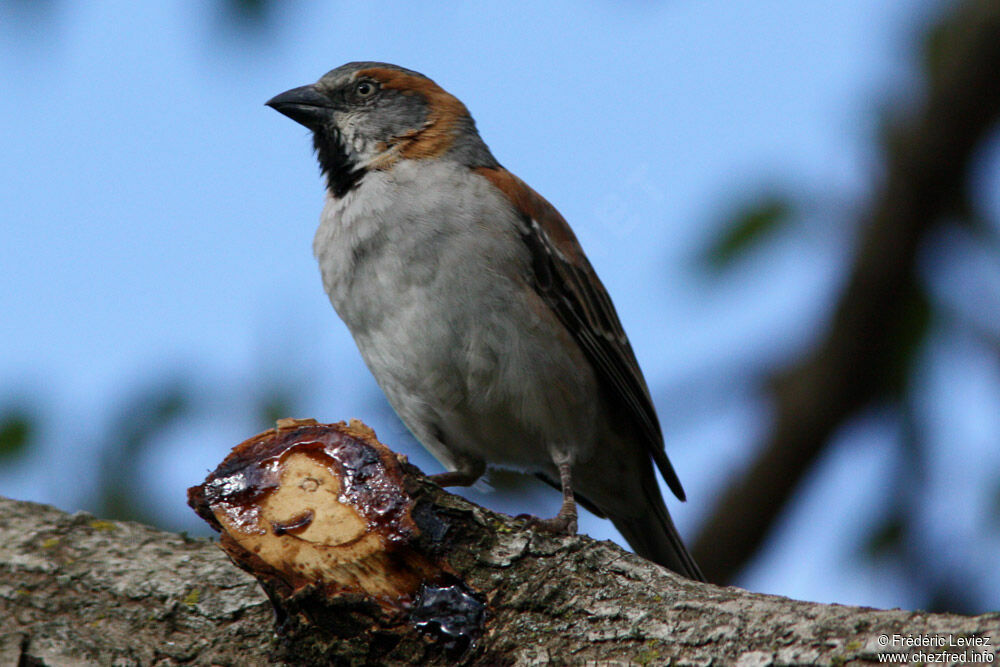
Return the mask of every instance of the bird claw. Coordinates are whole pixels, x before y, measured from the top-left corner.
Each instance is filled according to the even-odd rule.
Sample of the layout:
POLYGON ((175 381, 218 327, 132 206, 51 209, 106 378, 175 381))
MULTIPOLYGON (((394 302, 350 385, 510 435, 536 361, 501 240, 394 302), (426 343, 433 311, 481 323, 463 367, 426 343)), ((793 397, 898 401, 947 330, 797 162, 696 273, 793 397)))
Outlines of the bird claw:
POLYGON ((561 511, 557 516, 549 519, 543 519, 534 515, 526 514, 519 515, 514 519, 525 521, 526 527, 552 533, 566 535, 575 535, 578 529, 576 516, 564 515, 561 511))

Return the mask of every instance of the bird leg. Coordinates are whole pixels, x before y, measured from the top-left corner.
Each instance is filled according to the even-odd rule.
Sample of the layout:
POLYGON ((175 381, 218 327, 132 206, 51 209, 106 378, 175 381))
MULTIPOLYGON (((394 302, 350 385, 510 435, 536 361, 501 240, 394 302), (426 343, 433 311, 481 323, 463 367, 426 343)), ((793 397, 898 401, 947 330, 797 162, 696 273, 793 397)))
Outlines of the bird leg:
POLYGON ((456 461, 458 467, 454 470, 428 476, 429 479, 441 487, 456 486, 471 486, 482 476, 485 471, 485 461, 464 457, 456 461))
POLYGON ((549 520, 529 515, 521 515, 517 518, 526 519, 529 526, 556 533, 573 535, 577 533, 578 528, 577 521, 577 510, 571 483, 570 463, 559 463, 558 467, 563 498, 562 505, 557 515, 549 520))

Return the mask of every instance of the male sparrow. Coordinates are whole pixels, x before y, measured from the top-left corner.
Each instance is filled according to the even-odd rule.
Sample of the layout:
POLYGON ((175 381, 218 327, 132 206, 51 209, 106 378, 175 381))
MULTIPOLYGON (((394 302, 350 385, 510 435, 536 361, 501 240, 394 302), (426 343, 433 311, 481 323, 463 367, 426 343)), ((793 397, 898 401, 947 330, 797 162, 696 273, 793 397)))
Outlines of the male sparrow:
POLYGON ((391 405, 414 435, 449 471, 432 477, 441 485, 472 485, 491 462, 534 472, 563 492, 563 503, 556 517, 533 522, 550 530, 576 532, 576 500, 599 516, 608 517, 638 554, 693 579, 705 579, 678 534, 664 503, 652 466, 654 462, 670 489, 683 501, 683 489, 664 451, 661 429, 644 378, 610 299, 565 220, 552 205, 498 163, 480 136, 466 106, 425 76, 395 65, 355 61, 328 72, 315 84, 288 90, 266 104, 310 129, 328 190, 314 245, 326 291, 391 405))

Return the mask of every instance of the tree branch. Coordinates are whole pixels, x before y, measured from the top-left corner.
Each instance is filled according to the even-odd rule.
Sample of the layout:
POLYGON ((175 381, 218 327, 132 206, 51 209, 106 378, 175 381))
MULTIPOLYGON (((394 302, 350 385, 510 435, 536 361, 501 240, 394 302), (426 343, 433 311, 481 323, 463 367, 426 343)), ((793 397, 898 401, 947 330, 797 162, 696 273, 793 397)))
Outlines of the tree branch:
POLYGON ((349 592, 336 597, 329 623, 283 625, 285 634, 277 637, 269 602, 253 579, 233 566, 215 543, 164 533, 135 523, 102 521, 86 514, 69 515, 43 505, 0 499, 0 663, 15 665, 159 665, 453 664, 576 663, 593 660, 645 663, 726 664, 876 663, 880 651, 892 651, 879 643, 880 635, 1000 638, 1000 614, 973 617, 901 611, 886 611, 802 602, 688 581, 607 542, 596 542, 584 536, 556 536, 531 532, 513 519, 478 507, 429 483, 414 467, 403 465, 404 480, 414 502, 412 511, 425 551, 440 559, 486 603, 484 629, 472 646, 455 650, 412 627, 359 624, 351 633, 337 632, 344 618, 372 617, 371 601, 349 592))

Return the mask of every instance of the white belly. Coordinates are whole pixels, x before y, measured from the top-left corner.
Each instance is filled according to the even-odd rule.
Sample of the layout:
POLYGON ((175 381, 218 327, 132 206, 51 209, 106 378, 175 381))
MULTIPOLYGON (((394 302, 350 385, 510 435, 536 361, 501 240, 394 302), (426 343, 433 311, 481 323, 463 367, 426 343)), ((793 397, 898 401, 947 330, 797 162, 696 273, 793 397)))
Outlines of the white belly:
POLYGON ((529 468, 546 468, 554 445, 571 442, 580 455, 586 455, 593 439, 596 384, 592 372, 552 314, 534 307, 528 283, 529 257, 519 237, 521 221, 486 180, 453 166, 415 166, 402 162, 389 172, 369 172, 360 187, 341 200, 328 199, 314 244, 325 287, 336 310, 351 331, 365 361, 401 419, 436 456, 443 458, 433 433, 440 432, 447 447, 493 462, 529 468))

